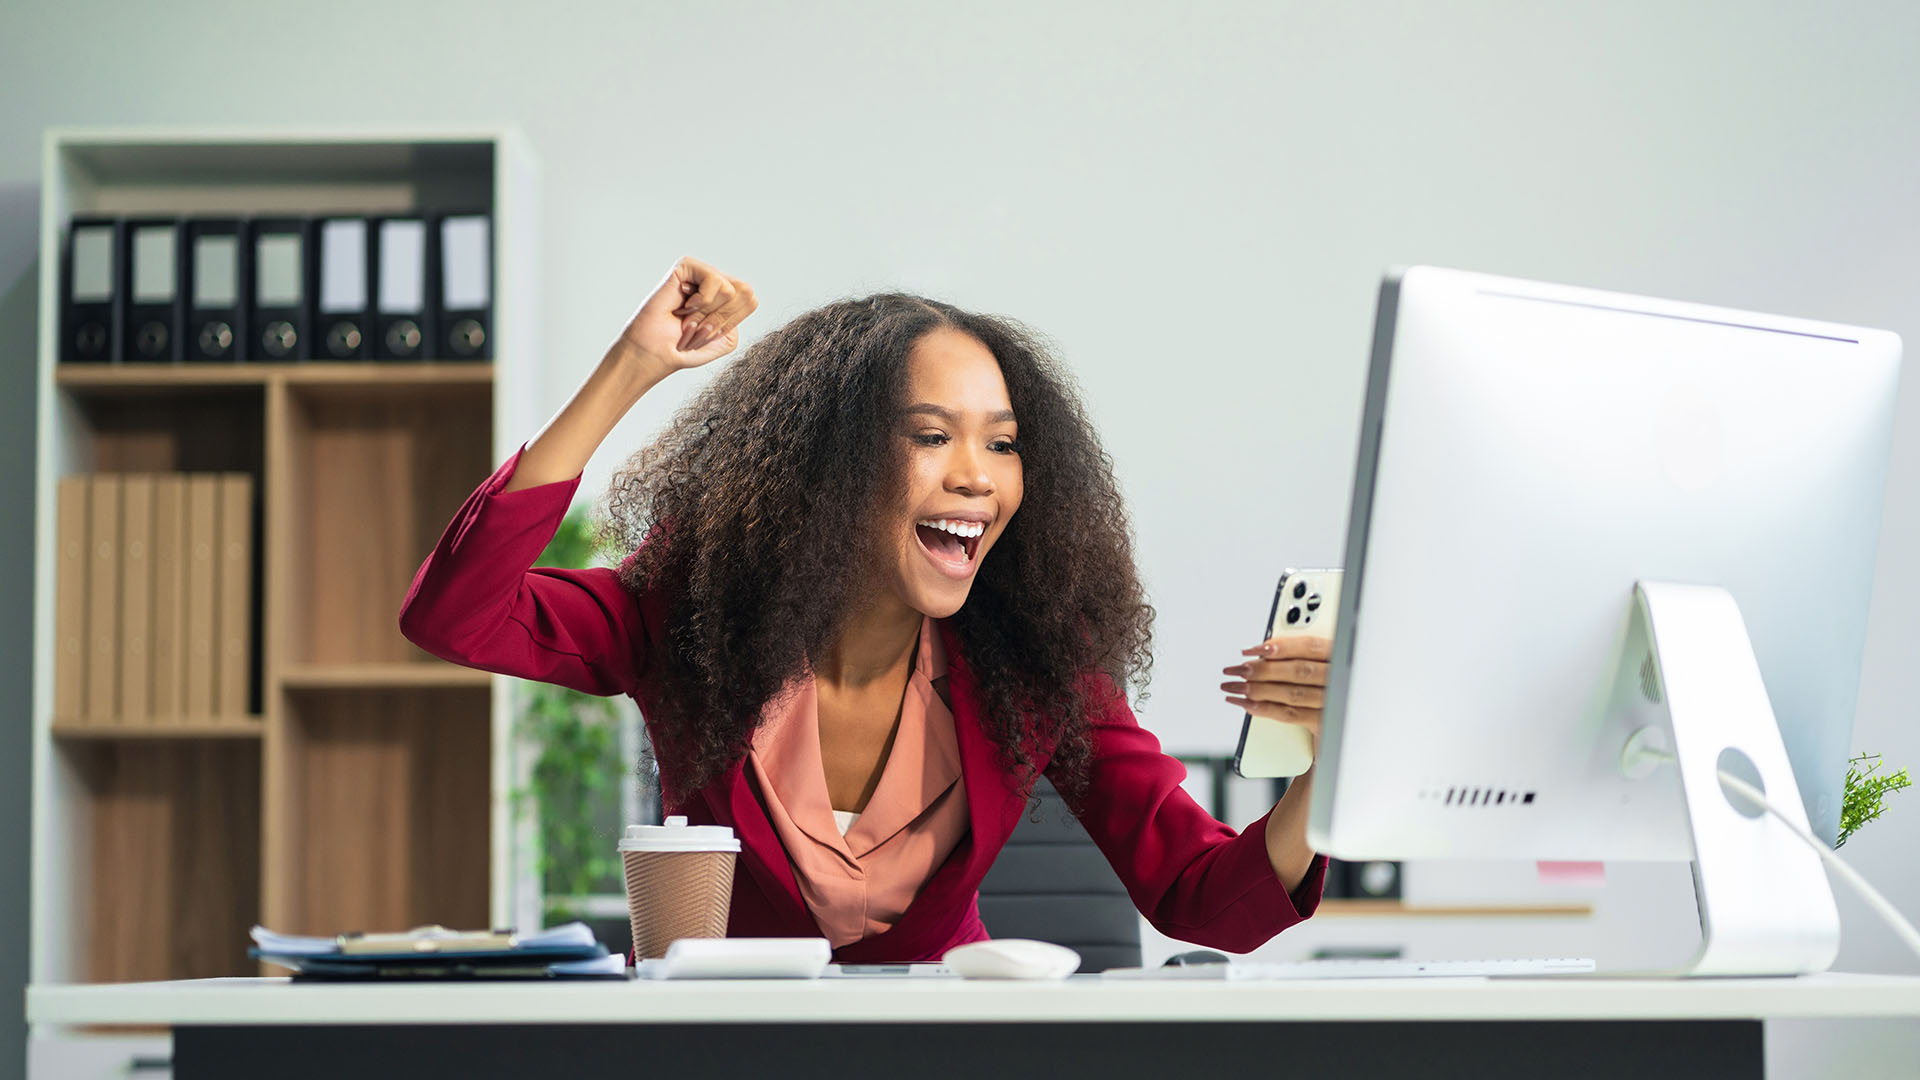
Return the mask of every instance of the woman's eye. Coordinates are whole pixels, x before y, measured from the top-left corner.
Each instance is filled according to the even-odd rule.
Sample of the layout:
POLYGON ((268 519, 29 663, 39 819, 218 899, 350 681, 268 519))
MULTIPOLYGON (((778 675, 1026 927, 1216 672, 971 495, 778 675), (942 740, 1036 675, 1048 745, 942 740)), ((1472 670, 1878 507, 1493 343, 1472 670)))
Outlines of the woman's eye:
POLYGON ((913 440, 922 445, 936 447, 944 444, 948 437, 940 433, 918 433, 911 436, 913 440))
POLYGON ((1021 448, 1018 440, 999 440, 989 446, 995 453, 1009 454, 1017 454, 1021 448))

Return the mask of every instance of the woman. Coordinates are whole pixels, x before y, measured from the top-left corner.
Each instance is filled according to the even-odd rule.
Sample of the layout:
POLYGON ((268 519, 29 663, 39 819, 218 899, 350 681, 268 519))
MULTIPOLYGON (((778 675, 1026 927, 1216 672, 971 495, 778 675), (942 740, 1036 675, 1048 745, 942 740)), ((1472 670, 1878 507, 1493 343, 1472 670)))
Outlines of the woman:
MULTIPOLYGON (((530 569, 565 513, 585 464, 633 403, 661 380, 729 353, 756 301, 747 284, 689 258, 675 266, 568 404, 469 498, 417 574, 400 613, 402 631, 420 647, 456 663, 636 700, 646 718, 669 812, 735 828, 743 844, 728 923, 730 936, 827 936, 840 962, 921 961, 987 935, 976 912, 977 886, 1020 817, 1039 773, 1053 780, 1150 921, 1172 937, 1234 951, 1249 951, 1317 906, 1325 864, 1305 843, 1311 774, 1294 783, 1271 813, 1239 834, 1212 819, 1178 787, 1184 772, 1135 721, 1124 694, 1149 668, 1150 623, 1110 462, 1047 356, 1018 326, 915 297, 888 294, 828 305, 773 332, 731 364, 613 481, 608 536, 630 554, 617 569, 530 569)), ((1250 650, 1222 687, 1234 705, 1317 731, 1326 657, 1311 645, 1280 639, 1250 650)))

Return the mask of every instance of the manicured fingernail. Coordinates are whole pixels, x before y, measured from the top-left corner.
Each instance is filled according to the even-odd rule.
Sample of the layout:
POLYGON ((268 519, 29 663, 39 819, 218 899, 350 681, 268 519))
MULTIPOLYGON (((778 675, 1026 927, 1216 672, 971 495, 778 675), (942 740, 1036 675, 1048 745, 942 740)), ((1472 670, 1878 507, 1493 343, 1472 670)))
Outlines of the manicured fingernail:
POLYGON ((1221 684, 1220 688, 1224 691, 1231 693, 1240 693, 1245 691, 1247 685, 1243 682, 1226 682, 1221 684))

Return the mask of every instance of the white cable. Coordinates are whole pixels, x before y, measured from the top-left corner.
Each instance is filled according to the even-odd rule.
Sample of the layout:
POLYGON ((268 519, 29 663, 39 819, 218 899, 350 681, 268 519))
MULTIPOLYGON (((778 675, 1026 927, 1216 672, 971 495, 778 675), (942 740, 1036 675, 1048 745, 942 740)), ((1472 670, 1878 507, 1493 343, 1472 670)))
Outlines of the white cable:
POLYGON ((1810 847, 1888 923, 1907 946, 1920 956, 1920 932, 1862 876, 1824 844, 1781 812, 1762 792, 1732 773, 1723 770, 1718 772, 1719 781, 1762 807, 1810 847))

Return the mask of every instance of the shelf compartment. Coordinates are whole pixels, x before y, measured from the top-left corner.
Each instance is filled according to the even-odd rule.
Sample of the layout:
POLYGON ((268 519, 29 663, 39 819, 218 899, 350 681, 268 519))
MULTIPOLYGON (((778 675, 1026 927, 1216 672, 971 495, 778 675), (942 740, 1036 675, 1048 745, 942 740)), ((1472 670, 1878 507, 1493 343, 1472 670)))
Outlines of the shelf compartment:
POLYGON ((433 659, 400 636, 397 611, 418 567, 466 497, 491 472, 492 386, 474 383, 395 392, 392 388, 319 385, 288 388, 284 489, 275 496, 284 539, 288 600, 282 657, 286 666, 413 662, 433 659))
POLYGON ((285 783, 273 796, 285 801, 276 816, 286 835, 268 838, 277 871, 286 877, 273 890, 284 910, 272 912, 276 930, 324 935, 357 930, 398 930, 431 923, 470 928, 488 925, 491 798, 490 692, 483 688, 427 688, 288 692, 284 698, 285 783))
MULTIPOLYGON (((257 715, 261 712, 262 600, 265 439, 264 395, 259 387, 227 386, 207 388, 152 388, 136 393, 101 392, 91 387, 67 388, 59 396, 63 450, 58 469, 59 474, 246 474, 251 490, 244 526, 250 560, 245 568, 243 701, 228 705, 218 697, 224 676, 215 681, 215 701, 187 707, 257 715)), ((174 638, 186 633, 185 615, 175 615, 174 638)), ((227 662, 221 641, 214 641, 218 664, 227 662)), ((163 629, 157 623, 149 629, 155 644, 163 629)), ((56 714, 52 722, 63 725, 73 717, 56 714)), ((117 701, 103 710, 112 715, 123 706, 117 701)), ((163 716, 148 722, 172 725, 173 721, 163 716)), ((118 681, 108 683, 115 695, 122 691, 118 681)), ((213 574, 226 573, 216 558, 213 574)), ((141 705, 129 702, 123 707, 137 712, 141 705)), ((147 606, 148 618, 162 613, 147 606)))
POLYGON ((90 877, 80 971, 88 982, 120 982, 246 975, 255 968, 246 955, 247 931, 259 916, 261 772, 258 742, 229 739, 175 740, 142 739, 69 741, 62 748, 85 790, 87 856, 77 861, 90 877))
POLYGON ((67 429, 74 449, 63 472, 246 472, 253 475, 258 492, 264 449, 264 410, 262 392, 256 387, 217 387, 206 393, 163 392, 138 396, 94 393, 92 387, 71 388, 66 400, 69 411, 67 429))
POLYGON ((152 139, 74 140, 61 149, 70 211, 78 213, 149 213, 250 214, 309 213, 322 208, 341 212, 386 213, 429 207, 490 206, 494 200, 494 139, 457 135, 406 140, 370 139, 353 133, 274 136, 155 132, 152 139))

